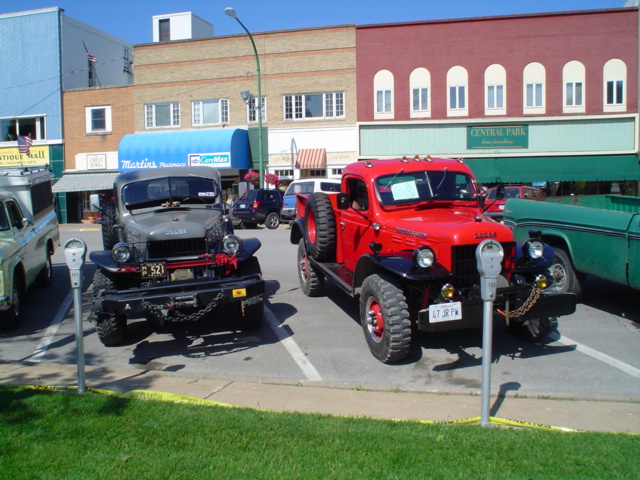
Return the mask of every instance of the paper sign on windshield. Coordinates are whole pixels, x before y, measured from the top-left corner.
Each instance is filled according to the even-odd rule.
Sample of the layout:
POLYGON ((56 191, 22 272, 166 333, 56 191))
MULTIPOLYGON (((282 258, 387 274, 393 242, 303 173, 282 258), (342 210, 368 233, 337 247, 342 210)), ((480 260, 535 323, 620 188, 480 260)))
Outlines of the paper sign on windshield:
POLYGON ((414 199, 419 197, 415 181, 408 181, 391 185, 391 189, 394 201, 397 200, 401 200, 414 199))

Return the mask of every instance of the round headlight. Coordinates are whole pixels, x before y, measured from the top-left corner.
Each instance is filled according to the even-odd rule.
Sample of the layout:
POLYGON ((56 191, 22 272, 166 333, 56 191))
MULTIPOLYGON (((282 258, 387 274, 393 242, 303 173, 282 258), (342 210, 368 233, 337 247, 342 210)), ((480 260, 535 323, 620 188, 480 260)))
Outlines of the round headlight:
POLYGON ((413 260, 414 264, 420 268, 427 268, 433 265, 435 261, 435 254, 430 248, 426 247, 420 247, 415 250, 413 256, 413 260))
POLYGON ((240 248, 241 244, 241 239, 234 235, 226 235, 223 240, 223 250, 227 255, 232 255, 238 252, 240 248))
POLYGON ((131 249, 129 245, 125 243, 118 243, 112 248, 111 255, 114 260, 119 263, 125 263, 129 261, 131 254, 131 249))
POLYGON ((544 244, 539 240, 528 240, 523 246, 524 253, 533 259, 537 259, 542 257, 544 252, 544 244))

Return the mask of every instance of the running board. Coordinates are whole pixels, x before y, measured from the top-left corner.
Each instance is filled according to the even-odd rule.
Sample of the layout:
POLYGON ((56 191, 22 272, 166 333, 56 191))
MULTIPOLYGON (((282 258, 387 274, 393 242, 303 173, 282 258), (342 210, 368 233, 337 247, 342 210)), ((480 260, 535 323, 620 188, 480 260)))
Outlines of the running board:
POLYGON ((346 293, 351 296, 354 296, 353 282, 354 278, 353 273, 346 269, 345 269, 343 265, 338 263, 323 263, 310 259, 313 266, 320 270, 324 276, 330 280, 346 293))

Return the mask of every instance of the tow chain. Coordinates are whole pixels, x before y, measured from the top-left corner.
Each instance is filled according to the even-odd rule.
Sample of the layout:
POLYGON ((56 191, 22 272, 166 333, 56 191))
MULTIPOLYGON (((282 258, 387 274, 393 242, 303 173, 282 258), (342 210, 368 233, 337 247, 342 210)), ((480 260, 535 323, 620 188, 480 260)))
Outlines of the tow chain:
POLYGON ((540 297, 541 289, 534 286, 530 295, 523 305, 517 309, 513 311, 501 312, 503 311, 497 310, 506 317, 512 318, 516 318, 524 316, 535 304, 540 297))
POLYGON ((155 315, 161 323, 168 320, 171 321, 196 321, 201 319, 213 310, 216 306, 220 304, 224 297, 224 292, 219 292, 217 296, 212 299, 204 308, 191 314, 184 314, 169 305, 162 306, 152 304, 145 300, 141 305, 144 310, 155 315), (161 311, 165 308, 171 310, 173 314, 170 318, 161 311))

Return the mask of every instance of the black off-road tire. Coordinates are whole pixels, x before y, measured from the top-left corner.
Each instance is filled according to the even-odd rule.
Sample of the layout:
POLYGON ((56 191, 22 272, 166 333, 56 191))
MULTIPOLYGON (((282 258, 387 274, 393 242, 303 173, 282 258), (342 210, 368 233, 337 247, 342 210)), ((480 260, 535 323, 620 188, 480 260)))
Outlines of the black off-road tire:
POLYGON ((276 212, 270 212, 265 219, 264 224, 268 229, 277 229, 280 224, 280 215, 276 212))
MULTIPOLYGON (((126 339, 126 333, 127 319, 125 315, 121 314, 107 314, 96 312, 96 329, 100 340, 106 346, 111 346, 121 344, 126 339)), ((99 269, 94 273, 93 284, 93 296, 94 304, 96 298, 100 295, 102 291, 114 289, 114 281, 99 269)))
POLYGON ((327 194, 320 192, 315 192, 309 195, 305 209, 306 226, 305 233, 305 238, 311 255, 314 260, 321 261, 325 261, 332 260, 335 254, 336 246, 336 224, 334 211, 330 200, 327 194))
POLYGON ((106 250, 111 250, 116 243, 118 243, 118 234, 115 228, 116 222, 116 206, 114 202, 109 202, 102 205, 100 209, 101 215, 102 234, 103 248, 106 250))
POLYGON ((110 315, 98 315, 96 321, 96 328, 100 341, 106 346, 112 346, 122 344, 126 337, 126 332, 127 320, 125 314, 114 314, 110 315))
POLYGON ((525 340, 537 342, 545 340, 549 335, 557 330, 558 322, 557 317, 547 317, 549 318, 532 319, 521 322, 510 320, 509 329, 517 336, 525 340))
POLYGON ((18 327, 22 322, 22 307, 21 303, 22 299, 22 289, 20 281, 20 277, 14 274, 12 292, 11 304, 10 309, 0 312, 0 324, 3 328, 14 329, 18 327))
POLYGON ((394 279, 384 274, 375 274, 366 278, 363 283, 360 295, 360 319, 367 343, 372 354, 383 363, 391 363, 400 361, 408 355, 410 349, 412 329, 407 302, 403 291, 394 279))
POLYGON ((44 288, 50 286, 52 283, 53 269, 51 257, 51 252, 47 248, 46 261, 45 265, 41 271, 38 275, 37 279, 37 283, 39 287, 44 288))
POLYGON ((564 293, 573 293, 579 297, 582 291, 581 281, 582 276, 577 273, 574 268, 569 255, 563 248, 557 247, 553 247, 555 256, 554 260, 549 270, 554 280, 552 287, 553 291, 564 293))
POLYGON ((324 291, 324 275, 315 268, 310 262, 307 253, 304 239, 301 239, 299 243, 297 255, 298 276, 302 292, 307 296, 312 297, 316 297, 322 295, 324 291))

